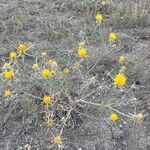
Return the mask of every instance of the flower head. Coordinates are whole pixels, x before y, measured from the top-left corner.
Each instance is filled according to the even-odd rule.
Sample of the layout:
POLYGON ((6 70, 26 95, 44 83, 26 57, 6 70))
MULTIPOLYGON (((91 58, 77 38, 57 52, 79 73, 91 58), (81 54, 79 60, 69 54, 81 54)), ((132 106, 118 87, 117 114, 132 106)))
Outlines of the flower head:
POLYGON ((49 78, 54 76, 55 75, 55 71, 52 71, 48 69, 44 69, 42 72, 42 77, 45 78, 49 78))
POLYGON ((123 70, 126 70, 126 68, 127 67, 123 66, 122 65, 121 70, 125 71, 123 70))
POLYGON ((116 33, 112 32, 110 32, 108 37, 109 41, 113 41, 117 39, 118 37, 118 35, 116 33))
POLYGON ((88 56, 88 52, 85 47, 85 43, 84 42, 80 42, 79 45, 78 52, 78 56, 81 57, 81 58, 86 56, 87 54, 88 56))
POLYGON ((13 59, 12 60, 16 58, 17 54, 15 53, 17 52, 11 51, 9 57, 11 58, 9 59, 13 59))
POLYGON ((70 73, 70 69, 67 67, 66 66, 63 70, 63 73, 67 75, 70 73))
POLYGON ((125 56, 121 55, 119 58, 119 62, 121 63, 125 61, 126 57, 125 59, 125 56))
POLYGON ((7 97, 11 95, 11 91, 9 90, 5 90, 4 92, 4 96, 7 97))
POLYGON ((118 115, 115 113, 111 113, 109 117, 109 118, 111 121, 115 121, 119 119, 118 115))
POLYGON ((138 120, 142 120, 144 117, 145 116, 141 113, 133 115, 134 118, 138 120))
POLYGON ((10 64, 9 63, 5 63, 2 68, 4 69, 8 69, 10 66, 10 64))
POLYGON ((27 48, 24 44, 20 44, 18 48, 18 49, 20 53, 26 53, 24 52, 28 49, 27 48))
POLYGON ((84 48, 79 48, 78 51, 79 58, 80 56, 81 58, 87 56, 88 54, 87 50, 84 48))
POLYGON ((52 118, 48 118, 47 122, 48 126, 53 126, 54 122, 54 120, 52 118))
POLYGON ((5 72, 4 70, 3 76, 4 74, 4 78, 8 79, 12 79, 14 76, 14 71, 12 70, 6 70, 5 72))
POLYGON ((103 15, 99 13, 97 13, 95 17, 96 21, 98 22, 102 22, 103 18, 103 15))
POLYGON ((34 44, 31 42, 29 42, 28 45, 31 46, 34 44))
POLYGON ((126 76, 123 74, 120 73, 116 75, 114 79, 114 83, 118 86, 120 87, 121 86, 125 85, 127 80, 126 76))
POLYGON ((32 68, 35 70, 36 70, 40 67, 39 66, 36 62, 36 64, 33 64, 32 68))
POLYGON ((46 94, 43 98, 43 102, 48 105, 52 103, 52 97, 47 95, 46 94))
POLYGON ((62 140, 60 136, 57 136, 53 138, 54 143, 59 144, 63 143, 62 142, 62 140))
POLYGON ((58 65, 56 61, 51 59, 47 62, 50 64, 52 70, 57 70, 58 69, 58 65))

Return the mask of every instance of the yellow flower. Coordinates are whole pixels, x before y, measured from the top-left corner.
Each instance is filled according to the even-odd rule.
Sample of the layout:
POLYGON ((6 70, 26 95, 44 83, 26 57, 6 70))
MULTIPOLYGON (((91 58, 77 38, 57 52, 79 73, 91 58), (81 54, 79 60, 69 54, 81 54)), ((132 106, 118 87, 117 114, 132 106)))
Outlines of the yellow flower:
POLYGON ((70 73, 70 69, 67 67, 66 66, 63 70, 63 73, 67 75, 70 73))
POLYGON ((59 144, 63 143, 62 142, 62 140, 60 136, 57 136, 53 138, 54 143, 59 144))
POLYGON ((53 126, 54 122, 54 120, 52 118, 48 118, 47 123, 49 126, 53 126))
POLYGON ((115 121, 119 119, 118 115, 115 113, 111 113, 109 117, 109 118, 111 121, 115 121))
POLYGON ((11 60, 12 59, 15 59, 17 55, 16 52, 12 51, 11 51, 9 56, 11 60))
POLYGON ((42 77, 45 78, 49 78, 54 76, 55 75, 55 71, 51 71, 48 69, 44 69, 42 72, 42 77))
POLYGON ((118 86, 120 87, 121 86, 125 85, 127 80, 125 75, 120 73, 119 74, 118 73, 114 79, 114 83, 118 86))
POLYGON ((87 54, 88 56, 88 52, 85 47, 85 43, 84 42, 80 42, 79 45, 78 52, 78 56, 81 57, 81 58, 86 56, 87 54))
POLYGON ((125 61, 125 56, 121 55, 119 58, 119 62, 121 63, 125 61))
POLYGON ((97 13, 95 17, 96 21, 98 22, 102 22, 103 18, 103 15, 99 13, 97 13))
POLYGON ((109 35, 108 39, 110 40, 108 41, 113 41, 117 39, 118 37, 118 35, 116 33, 112 32, 110 32, 109 35))
POLYGON ((9 90, 5 90, 4 93, 5 98, 6 97, 11 95, 11 91, 9 90))
POLYGON ((25 53, 25 52, 27 49, 25 45, 24 44, 20 44, 18 48, 18 49, 21 53, 25 53))
POLYGON ((4 74, 4 78, 8 79, 12 79, 14 76, 14 71, 12 70, 8 70, 4 71, 4 72, 3 76, 4 74))
POLYGON ((43 98, 43 102, 48 105, 49 104, 53 103, 52 102, 52 97, 50 96, 45 95, 43 98))
POLYGON ((35 70, 36 70, 40 67, 39 66, 36 62, 36 64, 33 64, 32 68, 35 70))
POLYGON ((79 48, 78 51, 79 58, 80 56, 81 58, 86 56, 87 54, 88 56, 88 51, 84 48, 79 48))

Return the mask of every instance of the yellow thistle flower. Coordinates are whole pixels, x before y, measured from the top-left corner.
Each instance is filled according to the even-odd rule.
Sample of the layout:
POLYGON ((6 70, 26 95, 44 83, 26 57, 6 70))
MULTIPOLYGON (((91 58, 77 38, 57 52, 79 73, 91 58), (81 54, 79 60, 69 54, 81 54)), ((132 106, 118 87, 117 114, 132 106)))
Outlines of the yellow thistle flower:
POLYGON ((95 17, 96 21, 98 22, 102 22, 103 18, 103 15, 99 13, 97 13, 95 17))
POLYGON ((57 144, 61 144, 62 142, 62 140, 60 136, 57 136, 53 138, 53 142, 57 144))
POLYGON ((118 86, 120 87, 121 86, 125 85, 127 80, 126 76, 123 74, 120 73, 116 75, 114 79, 114 83, 118 86))
POLYGON ((12 79, 14 76, 14 71, 12 70, 8 70, 4 71, 4 72, 3 76, 4 74, 4 78, 8 79, 12 79))
POLYGON ((84 48, 79 48, 78 51, 79 58, 80 56, 81 58, 87 56, 88 55, 88 51, 84 48))
POLYGON ((35 70, 36 70, 40 67, 39 66, 36 62, 36 64, 33 64, 32 68, 35 70))
POLYGON ((109 118, 111 121, 115 121, 119 119, 118 115, 115 113, 111 113, 109 117, 109 118))
POLYGON ((24 52, 28 49, 27 48, 24 44, 20 44, 18 48, 18 49, 20 53, 26 53, 24 52))
POLYGON ((84 42, 80 42, 79 45, 78 52, 78 56, 81 57, 81 58, 86 56, 87 54, 88 56, 88 52, 85 47, 85 43, 84 42))
POLYGON ((47 122, 48 126, 53 126, 54 122, 54 120, 52 118, 48 118, 47 122))
POLYGON ((42 72, 42 77, 45 78, 49 78, 54 76, 55 75, 55 71, 51 71, 48 69, 44 69, 42 72))
POLYGON ((12 59, 13 60, 14 58, 15 60, 17 55, 15 51, 11 51, 9 56, 11 60, 12 59))
POLYGON ((110 32, 108 37, 109 41, 113 41, 117 39, 118 37, 118 35, 116 33, 112 32, 110 32))
POLYGON ((121 55, 119 58, 119 62, 121 63, 125 61, 126 57, 125 59, 125 56, 121 55))
POLYGON ((11 95, 11 91, 9 90, 5 90, 4 92, 4 96, 7 97, 11 95))
POLYGON ((49 104, 53 103, 52 102, 52 97, 50 96, 45 95, 43 98, 43 102, 48 105, 49 104))
POLYGON ((70 73, 70 69, 67 67, 66 66, 63 70, 63 73, 67 75, 70 73))

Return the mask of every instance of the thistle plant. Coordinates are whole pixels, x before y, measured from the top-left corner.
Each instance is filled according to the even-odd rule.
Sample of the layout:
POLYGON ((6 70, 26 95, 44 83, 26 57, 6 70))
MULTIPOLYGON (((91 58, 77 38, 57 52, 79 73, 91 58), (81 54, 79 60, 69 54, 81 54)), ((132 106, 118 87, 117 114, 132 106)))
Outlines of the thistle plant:
MULTIPOLYGON (((104 57, 107 58, 110 56, 115 47, 117 50, 117 44, 115 43, 119 41, 119 35, 113 31, 114 32, 110 31, 107 35, 107 39, 103 38, 107 42, 103 42, 104 47, 106 53, 101 54, 101 50, 98 49, 95 56, 94 49, 89 49, 90 41, 79 41, 79 45, 77 42, 75 47, 71 48, 75 51, 70 54, 72 59, 70 60, 69 64, 65 64, 65 68, 59 61, 57 61, 46 53, 44 51, 38 57, 36 53, 31 53, 36 43, 26 43, 18 44, 17 50, 10 51, 9 59, 4 61, 6 62, 1 67, 2 71, 0 77, 3 84, 8 87, 3 91, 4 97, 10 99, 14 96, 13 93, 22 93, 28 97, 38 101, 38 104, 42 106, 44 113, 45 117, 46 127, 51 129, 49 133, 51 138, 48 140, 52 141, 53 145, 63 145, 63 136, 64 131, 69 125, 71 118, 72 120, 72 115, 76 110, 78 113, 78 107, 80 106, 86 109, 87 106, 92 107, 97 107, 100 109, 104 108, 106 112, 108 121, 117 122, 122 118, 137 120, 142 120, 145 116, 140 112, 132 112, 120 111, 120 106, 125 105, 125 101, 129 98, 130 93, 133 93, 134 89, 133 85, 129 83, 128 77, 126 74, 127 67, 125 62, 127 61, 124 55, 117 57, 115 67, 114 67, 112 63, 112 69, 108 70, 107 75, 105 71, 104 73, 103 80, 96 75, 90 74, 95 69, 97 65, 104 57), (35 95, 31 87, 37 87, 41 90, 35 95), (27 56, 32 57, 32 65, 28 65, 27 56), (98 55, 98 59, 93 63, 90 62, 92 56, 93 60, 98 55), (119 93, 121 96, 118 100, 118 95, 119 93), (105 92, 109 95, 106 97, 105 92)), ((100 13, 98 12, 93 20, 95 20, 95 22, 101 29, 101 25, 105 17, 100 13)))

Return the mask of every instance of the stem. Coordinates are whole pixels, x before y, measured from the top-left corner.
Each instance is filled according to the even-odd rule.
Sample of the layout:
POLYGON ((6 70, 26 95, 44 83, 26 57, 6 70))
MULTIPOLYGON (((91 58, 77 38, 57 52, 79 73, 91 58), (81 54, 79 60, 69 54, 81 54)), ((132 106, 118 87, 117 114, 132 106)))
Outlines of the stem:
POLYGON ((102 58, 110 52, 113 50, 111 50, 101 56, 98 60, 91 68, 87 73, 86 75, 87 75, 92 71, 102 58))
POLYGON ((110 109, 126 117, 133 119, 133 117, 124 113, 123 113, 118 110, 117 110, 114 108, 108 105, 101 104, 90 102, 88 102, 83 100, 79 100, 79 102, 81 102, 89 104, 100 107, 102 106, 110 109))
POLYGON ((42 98, 36 96, 31 94, 24 91, 21 91, 24 93, 32 97, 42 100, 42 98))
POLYGON ((63 132, 63 130, 66 125, 67 120, 68 120, 73 109, 72 107, 67 114, 67 116, 64 121, 63 124, 63 126, 62 127, 59 135, 61 136, 63 132))

